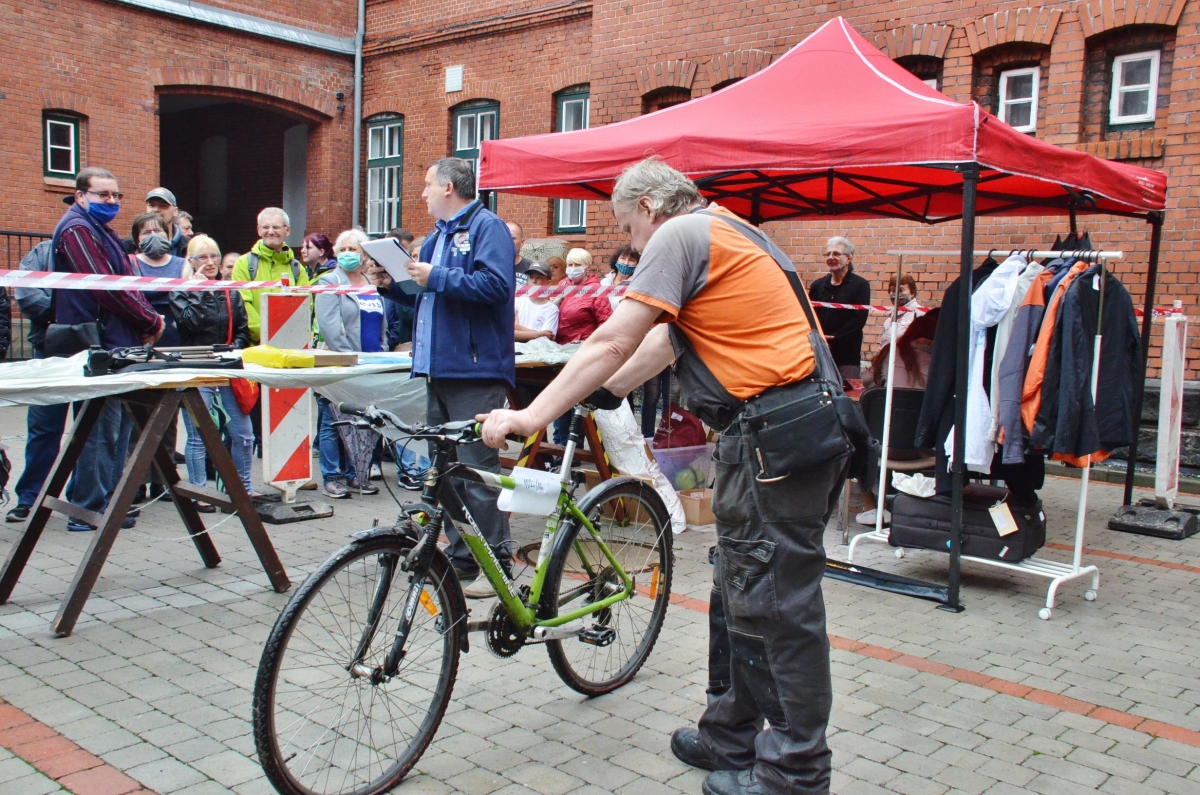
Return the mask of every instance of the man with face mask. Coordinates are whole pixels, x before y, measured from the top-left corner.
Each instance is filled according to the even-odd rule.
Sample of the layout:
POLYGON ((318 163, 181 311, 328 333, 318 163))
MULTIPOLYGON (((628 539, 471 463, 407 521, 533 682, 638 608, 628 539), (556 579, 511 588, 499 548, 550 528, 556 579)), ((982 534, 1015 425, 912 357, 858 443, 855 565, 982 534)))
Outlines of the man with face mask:
MULTIPOLYGON (((77 175, 74 201, 56 227, 52 241, 55 271, 68 273, 133 275, 120 241, 110 225, 120 210, 121 193, 115 175, 104 169, 89 166, 77 175)), ((163 334, 165 319, 151 307, 142 293, 134 291, 106 290, 57 290, 53 296, 53 324, 64 326, 98 325, 101 344, 107 349, 154 343, 163 334)), ((108 402, 98 420, 79 459, 67 496, 71 503, 98 513, 103 513, 124 466, 132 422, 118 402, 108 402)), ((67 528, 80 531, 96 529, 71 519, 67 528)), ((133 519, 128 519, 126 527, 133 527, 133 519)))

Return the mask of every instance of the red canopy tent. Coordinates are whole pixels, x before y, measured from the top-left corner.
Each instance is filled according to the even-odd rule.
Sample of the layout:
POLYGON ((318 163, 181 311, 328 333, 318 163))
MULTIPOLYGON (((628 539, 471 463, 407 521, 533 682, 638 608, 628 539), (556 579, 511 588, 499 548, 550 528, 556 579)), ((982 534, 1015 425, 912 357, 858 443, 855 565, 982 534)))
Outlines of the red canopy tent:
MULTIPOLYGON (((593 129, 483 142, 478 183, 481 190, 571 199, 608 198, 614 181, 628 164, 656 155, 694 179, 705 195, 753 222, 826 217, 861 218, 888 217, 930 224, 962 220, 960 279, 970 292, 976 215, 1071 215, 1073 228, 1077 211, 1145 218, 1152 229, 1142 334, 1143 372, 1146 362, 1166 190, 1165 174, 1056 147, 1012 128, 974 103, 961 104, 932 89, 863 39, 843 17, 833 18, 766 69, 713 94, 648 115, 593 129)), ((963 467, 956 462, 954 476, 955 517, 947 605, 957 609, 963 467)), ((969 312, 960 312, 955 425, 965 427, 969 312)), ((1130 503, 1136 439, 1127 472, 1125 504, 1130 503)), ((954 461, 964 461, 964 434, 956 434, 954 461)), ((1140 391, 1135 416, 1141 415, 1140 391)))
POLYGON ((927 223, 957 220, 963 212, 963 167, 979 167, 975 214, 1024 215, 1078 210, 1140 216, 1164 209, 1166 181, 1161 173, 1059 148, 1017 131, 986 112, 976 103, 962 104, 947 98, 889 59, 838 16, 765 69, 719 92, 648 115, 587 130, 484 142, 480 170, 480 189, 573 199, 606 198, 623 167, 654 154, 695 179, 710 197, 754 222, 819 216, 866 217, 888 216, 927 223))

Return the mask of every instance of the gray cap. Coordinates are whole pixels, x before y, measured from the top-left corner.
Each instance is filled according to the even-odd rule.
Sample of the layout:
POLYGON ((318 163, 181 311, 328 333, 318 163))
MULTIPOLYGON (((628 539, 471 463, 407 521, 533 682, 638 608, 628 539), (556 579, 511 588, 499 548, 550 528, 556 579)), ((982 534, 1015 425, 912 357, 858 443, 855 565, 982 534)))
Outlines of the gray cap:
POLYGON ((147 202, 154 197, 162 200, 173 206, 178 206, 175 196, 171 191, 163 187, 157 187, 148 193, 146 197, 147 202))
POLYGON ((536 273, 548 278, 552 278, 552 271, 549 265, 535 261, 528 266, 526 273, 529 274, 536 273))

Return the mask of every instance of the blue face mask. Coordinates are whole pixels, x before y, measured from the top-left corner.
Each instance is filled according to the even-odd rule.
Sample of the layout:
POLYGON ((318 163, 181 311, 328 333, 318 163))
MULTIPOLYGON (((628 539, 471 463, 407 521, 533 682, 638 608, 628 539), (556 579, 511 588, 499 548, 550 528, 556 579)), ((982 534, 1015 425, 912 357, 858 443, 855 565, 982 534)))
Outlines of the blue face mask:
POLYGON ((346 251, 338 254, 337 259, 339 267, 346 271, 353 271, 359 269, 361 262, 361 256, 358 252, 346 251))
POLYGON ((86 211, 89 216, 97 222, 103 225, 110 223, 118 215, 120 208, 120 203, 105 203, 94 201, 90 201, 86 211))
POLYGON ((617 271, 624 276, 631 276, 634 272, 637 265, 628 265, 618 262, 615 265, 617 271))

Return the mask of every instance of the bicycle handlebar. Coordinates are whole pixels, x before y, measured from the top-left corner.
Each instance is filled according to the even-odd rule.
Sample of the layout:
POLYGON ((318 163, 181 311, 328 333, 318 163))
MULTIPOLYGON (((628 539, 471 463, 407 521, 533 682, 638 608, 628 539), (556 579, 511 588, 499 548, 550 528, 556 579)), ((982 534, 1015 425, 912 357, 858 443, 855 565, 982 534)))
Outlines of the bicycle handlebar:
POLYGON ((436 426, 414 425, 403 422, 392 413, 372 406, 363 407, 355 404, 343 402, 336 406, 340 413, 361 417, 375 427, 389 425, 405 434, 418 438, 446 438, 460 444, 466 444, 480 441, 482 437, 482 425, 474 420, 455 421, 436 426))

